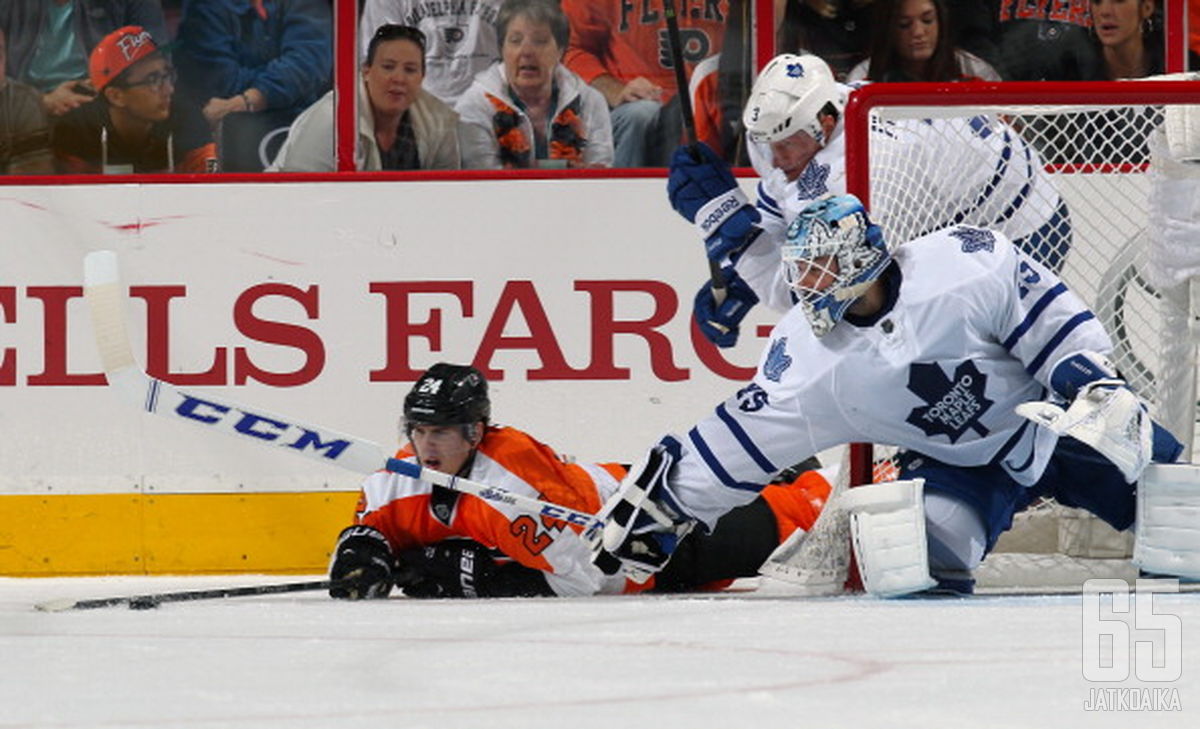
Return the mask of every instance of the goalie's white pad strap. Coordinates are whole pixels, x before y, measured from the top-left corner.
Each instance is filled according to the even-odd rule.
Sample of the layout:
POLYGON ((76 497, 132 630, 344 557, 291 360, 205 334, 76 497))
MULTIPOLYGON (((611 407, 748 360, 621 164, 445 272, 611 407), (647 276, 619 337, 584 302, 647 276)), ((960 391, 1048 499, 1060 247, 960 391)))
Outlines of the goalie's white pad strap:
POLYGON ((1015 408, 1018 414, 1061 435, 1071 436, 1090 446, 1120 469, 1129 484, 1137 481, 1146 465, 1150 462, 1152 450, 1152 424, 1145 407, 1139 398, 1119 380, 1098 380, 1085 387, 1066 410, 1052 403, 1040 401, 1022 403, 1015 408))
POLYGON ((914 593, 934 586, 937 582, 930 576, 923 499, 923 478, 856 487, 844 493, 842 506, 849 512, 852 544, 865 589, 869 594, 881 597, 896 597, 914 593))
POLYGON ((695 217, 694 222, 701 236, 706 239, 710 236, 731 216, 743 207, 749 204, 747 196, 740 188, 735 187, 724 194, 712 199, 699 209, 695 217))
POLYGON ((1200 467, 1192 464, 1151 464, 1144 472, 1138 487, 1134 551, 1132 560, 1135 565, 1151 573, 1195 579, 1200 579, 1200 467))

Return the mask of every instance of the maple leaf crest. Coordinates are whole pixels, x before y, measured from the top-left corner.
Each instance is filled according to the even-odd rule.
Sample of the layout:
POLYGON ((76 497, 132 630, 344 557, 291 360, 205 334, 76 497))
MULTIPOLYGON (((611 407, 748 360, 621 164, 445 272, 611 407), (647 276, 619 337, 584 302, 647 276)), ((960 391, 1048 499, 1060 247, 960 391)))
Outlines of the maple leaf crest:
POLYGON ((971 253, 982 250, 990 252, 994 250, 995 236, 990 230, 964 226, 960 226, 950 231, 949 235, 960 240, 962 244, 962 252, 971 253))
POLYGON ((914 363, 910 368, 908 389, 928 404, 912 409, 905 421, 921 429, 929 437, 945 434, 951 443, 956 443, 967 430, 972 430, 980 436, 986 436, 990 432, 978 422, 995 402, 985 397, 986 378, 969 359, 955 369, 953 380, 947 376, 937 363, 914 363))
POLYGON ((829 192, 827 181, 830 174, 830 168, 829 164, 809 163, 805 168, 797 180, 797 199, 804 200, 804 199, 813 200, 829 192))

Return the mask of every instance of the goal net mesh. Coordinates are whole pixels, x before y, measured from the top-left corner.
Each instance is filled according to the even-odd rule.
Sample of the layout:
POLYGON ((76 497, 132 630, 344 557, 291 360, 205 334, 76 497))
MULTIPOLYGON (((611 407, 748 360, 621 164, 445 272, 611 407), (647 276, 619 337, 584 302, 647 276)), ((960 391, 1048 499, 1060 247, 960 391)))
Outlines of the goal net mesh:
MULTIPOLYGON (((948 224, 960 223, 1001 229, 1029 254, 1053 270, 1091 307, 1114 340, 1113 362, 1132 388, 1150 404, 1153 415, 1190 444, 1195 430, 1195 351, 1176 311, 1164 311, 1174 297, 1164 297, 1147 274, 1149 244, 1154 232, 1150 213, 1151 144, 1168 104, 1186 100, 1186 95, 1138 94, 1139 82, 1100 85, 1048 85, 1014 103, 990 104, 979 94, 938 94, 935 107, 928 92, 906 97, 892 84, 885 102, 848 107, 846 124, 866 124, 865 156, 850 155, 851 189, 864 197, 890 243, 897 244, 948 224), (1092 95, 1108 103, 1068 103, 1070 87, 1109 89, 1092 95), (855 190, 855 175, 865 164, 865 180, 855 190), (1182 342, 1186 349, 1171 353, 1182 342)), ((1023 512, 976 575, 980 585, 1017 586, 1077 585, 1091 576, 1130 576, 1131 534, 1120 534, 1088 514, 1044 501, 1023 512)), ((887 448, 874 447, 876 478, 890 468, 887 448)))

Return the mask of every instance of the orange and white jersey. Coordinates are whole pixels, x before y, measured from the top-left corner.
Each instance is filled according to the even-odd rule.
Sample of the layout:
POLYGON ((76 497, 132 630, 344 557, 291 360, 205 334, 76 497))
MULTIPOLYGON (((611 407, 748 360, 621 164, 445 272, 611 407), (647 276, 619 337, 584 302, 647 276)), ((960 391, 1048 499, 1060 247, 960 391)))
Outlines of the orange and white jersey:
MULTIPOLYGON (((490 502, 468 494, 460 494, 405 476, 380 470, 363 481, 356 521, 382 531, 395 553, 453 538, 468 538, 495 549, 527 567, 542 570, 551 589, 560 596, 621 592, 625 585, 623 577, 608 577, 591 564, 591 550, 578 534, 579 528, 530 514, 509 505, 490 502)), ((580 464, 567 462, 546 445, 512 427, 490 426, 481 442, 467 478, 512 492, 595 514, 617 487, 625 469, 617 464, 580 464)), ((416 461, 408 445, 396 457, 416 461)))

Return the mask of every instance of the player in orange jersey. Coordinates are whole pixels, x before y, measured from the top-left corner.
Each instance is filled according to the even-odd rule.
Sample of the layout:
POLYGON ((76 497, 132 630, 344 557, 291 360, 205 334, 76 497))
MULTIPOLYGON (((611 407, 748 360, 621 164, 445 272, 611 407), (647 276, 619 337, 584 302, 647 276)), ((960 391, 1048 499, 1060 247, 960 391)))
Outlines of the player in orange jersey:
MULTIPOLYGON (((591 548, 571 526, 514 508, 382 470, 365 479, 355 522, 339 534, 329 574, 336 581, 358 571, 354 582, 331 589, 333 598, 385 597, 395 585, 413 597, 570 596, 645 590, 684 591, 752 574, 781 541, 798 528, 810 528, 829 492, 829 485, 819 473, 807 472, 793 483, 766 488, 761 498, 734 512, 710 534, 688 535, 671 567, 646 586, 627 583, 623 577, 609 577, 591 564, 591 548)), ((419 465, 591 513, 616 491, 626 469, 620 464, 573 464, 519 429, 491 424, 486 379, 474 367, 439 363, 422 375, 405 398, 403 427, 410 442, 396 455, 419 465)))

